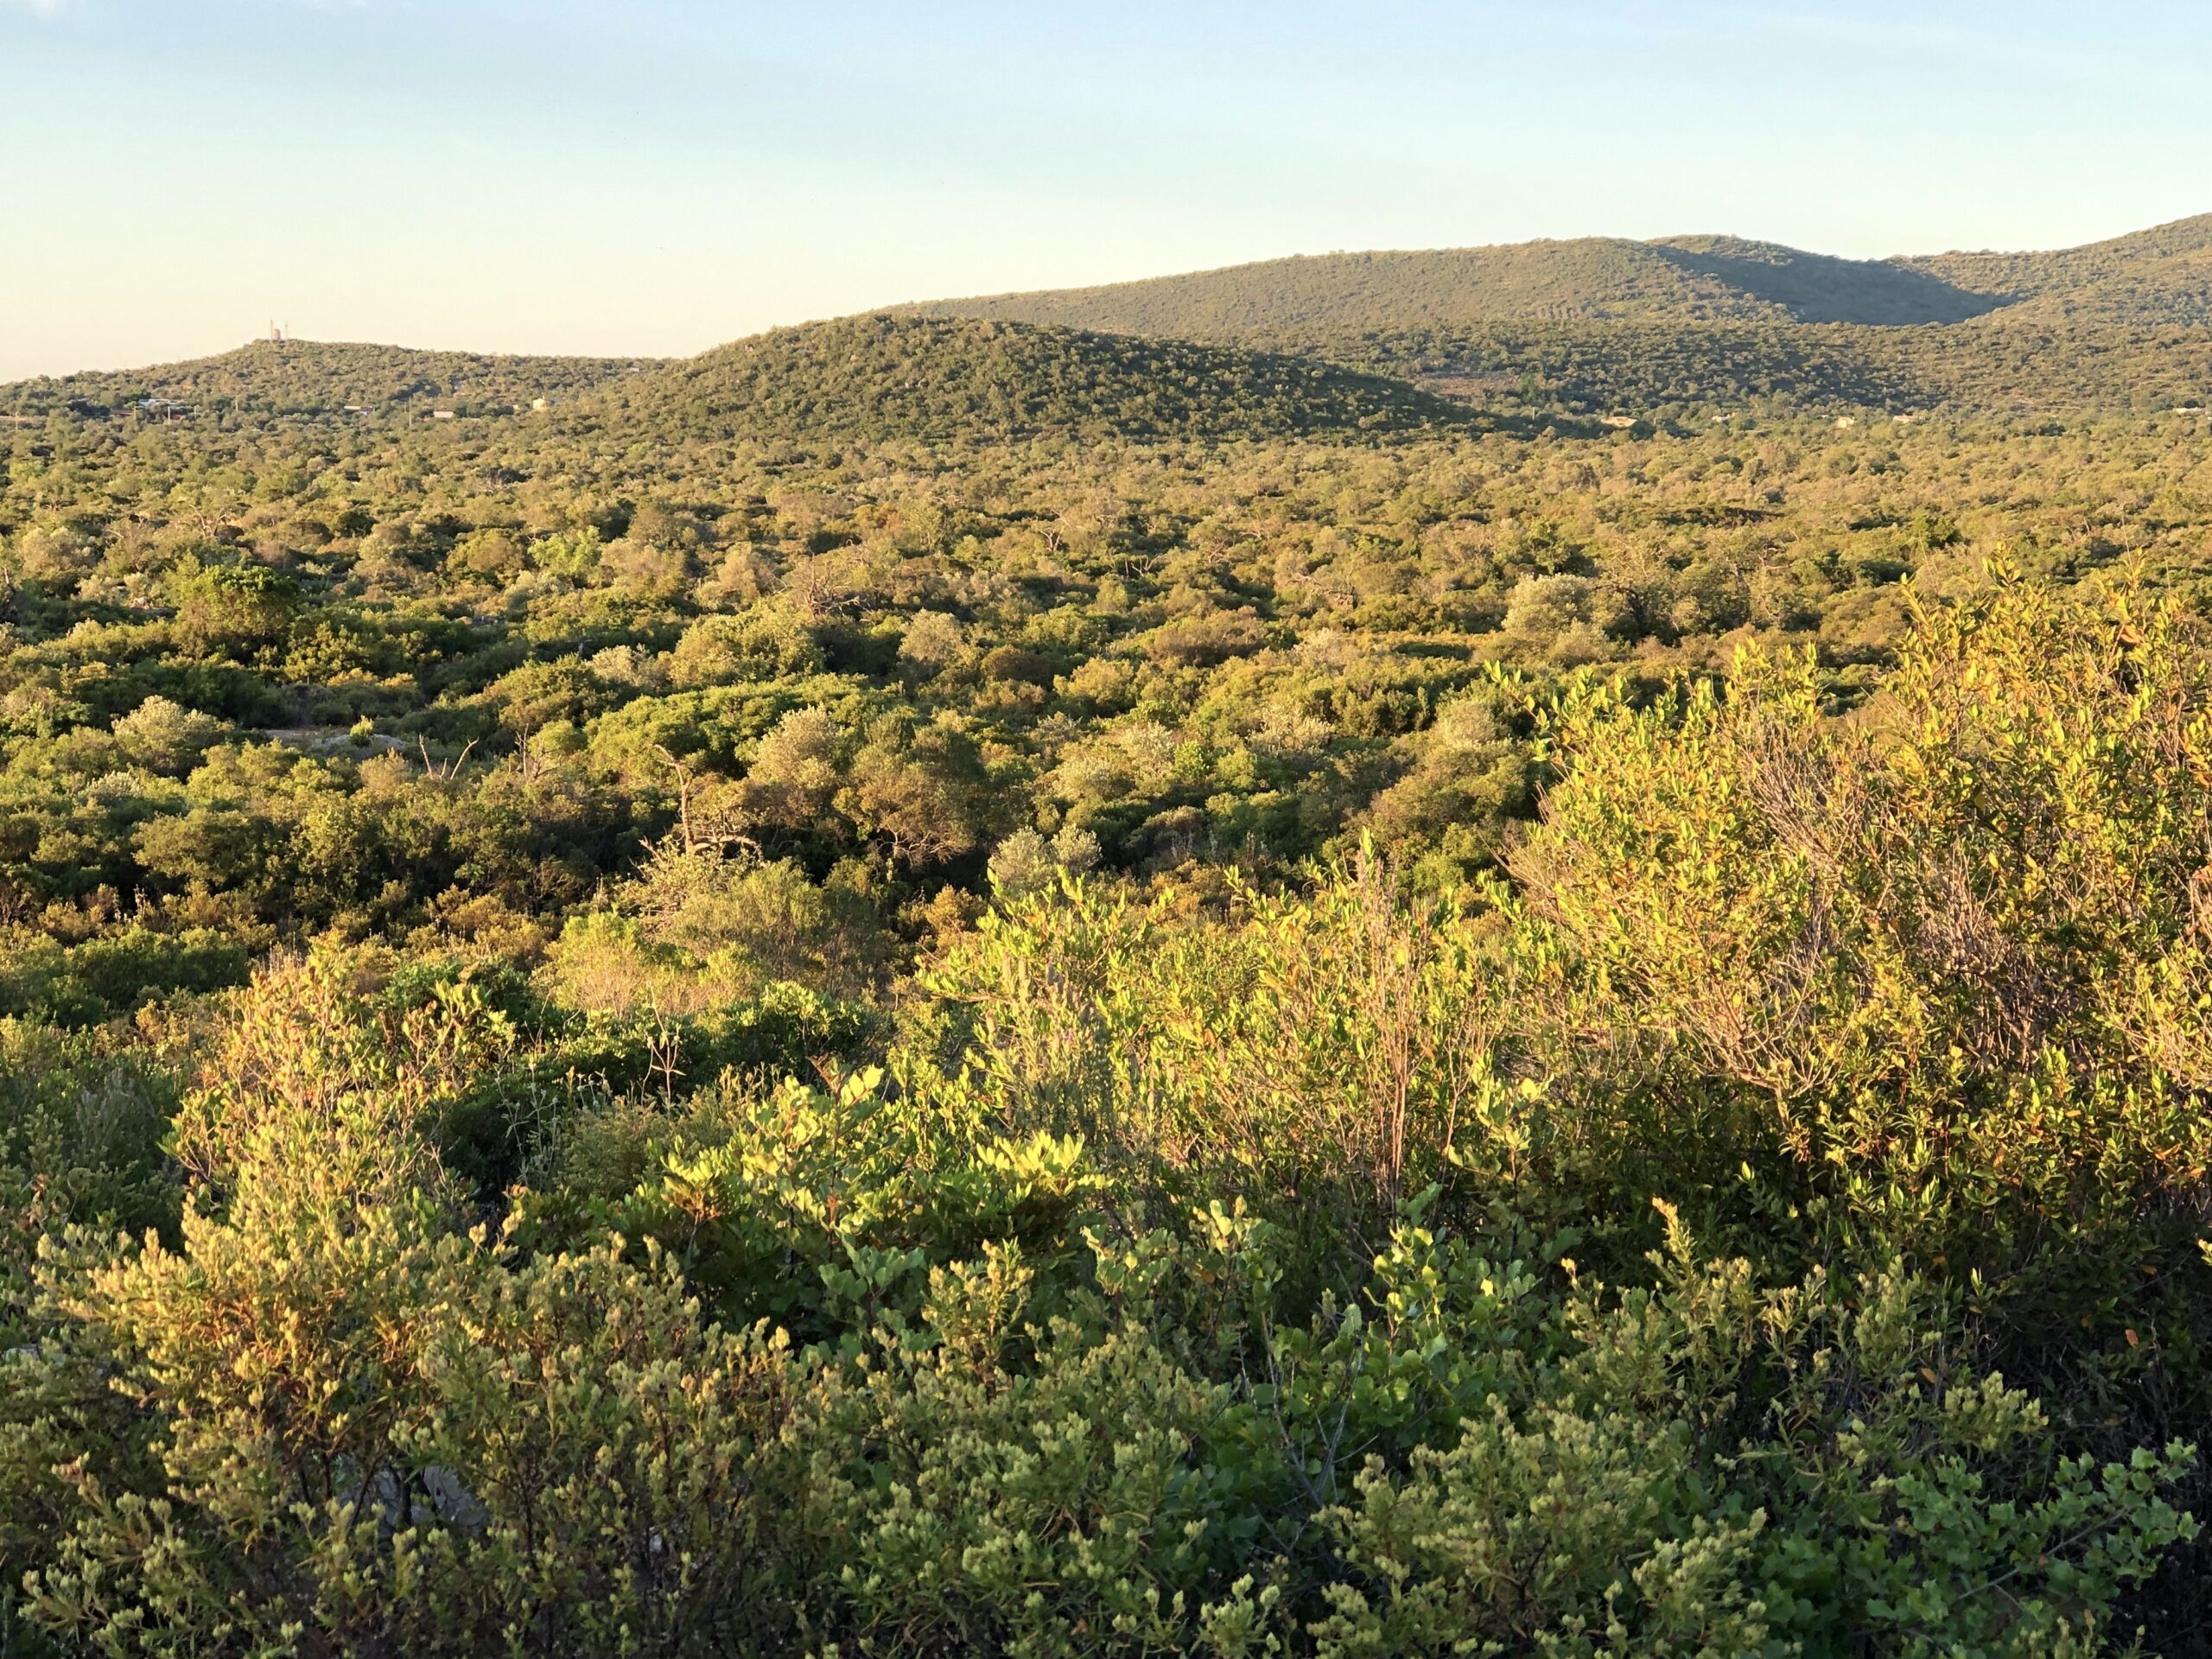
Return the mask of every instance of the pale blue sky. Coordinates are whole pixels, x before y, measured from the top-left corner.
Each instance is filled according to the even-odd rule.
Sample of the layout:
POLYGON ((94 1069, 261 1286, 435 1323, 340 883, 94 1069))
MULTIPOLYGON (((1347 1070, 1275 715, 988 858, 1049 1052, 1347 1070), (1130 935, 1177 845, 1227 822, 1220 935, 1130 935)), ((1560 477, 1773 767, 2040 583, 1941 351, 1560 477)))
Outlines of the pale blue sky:
POLYGON ((1332 248, 1463 245, 1544 236, 1731 231, 1846 254, 2068 245, 2212 208, 2212 9, 2199 0, 1827 4, 1439 3, 1433 0, 924 4, 564 0, 0 0, 0 377, 144 363, 225 349, 277 319, 303 335, 487 349, 682 353, 766 327, 910 298, 1109 280, 1332 248))

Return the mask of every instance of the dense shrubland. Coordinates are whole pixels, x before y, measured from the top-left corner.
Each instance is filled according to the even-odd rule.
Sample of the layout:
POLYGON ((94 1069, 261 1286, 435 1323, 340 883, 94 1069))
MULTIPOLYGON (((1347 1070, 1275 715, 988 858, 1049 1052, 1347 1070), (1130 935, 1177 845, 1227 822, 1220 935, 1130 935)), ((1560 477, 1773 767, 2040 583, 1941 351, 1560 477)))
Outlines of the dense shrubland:
MULTIPOLYGON (((1540 815, 1478 883, 1421 894, 1370 844, 1287 886, 1190 871, 1143 887, 1055 865, 942 939, 899 996, 860 1007, 776 981, 575 999, 569 934, 535 977, 486 948, 434 959, 327 937, 228 994, 161 1003, 132 1032, 9 1026, 10 1183, 36 1199, 9 1243, 13 1330, 0 1457, 16 1646, 123 1652, 440 1651, 2093 1653, 2148 1619, 2185 1651, 2196 1605, 2171 1555, 2196 1538, 2194 1427, 2207 1405, 2202 867, 2212 734, 2202 630, 2170 601, 2065 595, 2001 579, 1991 594, 1928 614, 1873 697, 1831 713, 1810 653, 1750 650, 1726 677, 1639 702, 1589 675, 1522 700, 1549 787, 1540 815)), ((712 906, 725 853, 667 847, 596 918, 644 950, 659 887, 712 906)))
MULTIPOLYGON (((501 419, 142 426, 109 420, 16 429, 1 507, 8 579, 0 693, 0 905, 15 947, 0 967, 0 1008, 84 1026, 164 993, 238 981, 251 957, 321 931, 500 943, 532 961, 664 835, 779 867, 732 904, 780 918, 779 960, 814 937, 818 988, 843 993, 898 972, 910 948, 966 919, 999 849, 1071 833, 1105 871, 1166 872, 1196 856, 1271 878, 1369 830, 1432 887, 1494 867, 1503 826, 1528 814, 1539 782, 1526 706, 1492 671, 1543 685, 1578 666, 1619 666, 1647 689, 1680 670, 1716 670, 1743 639, 1814 646, 1826 696, 1862 697, 1905 627, 1904 575, 1935 599, 1975 592, 1993 552, 2059 582, 2125 566, 2158 589, 2193 597, 2208 522, 2202 435, 2186 419, 2050 435, 2007 428, 1746 421, 1592 439, 1501 435, 1384 444, 804 448, 689 436, 682 421, 587 435, 554 413, 501 419)), ((654 936, 700 930, 658 913, 630 918, 654 936)))
MULTIPOLYGON (((2212 474, 2198 423, 1821 423, 1777 416, 1327 442, 766 440, 646 387, 534 415, 268 420, 242 402, 174 424, 79 410, 13 429, 0 512, 0 1650, 12 1653, 2019 1654, 2202 1651, 2206 1185, 2212 651, 2201 616, 2212 474)), ((959 397, 957 366, 906 391, 959 397)))

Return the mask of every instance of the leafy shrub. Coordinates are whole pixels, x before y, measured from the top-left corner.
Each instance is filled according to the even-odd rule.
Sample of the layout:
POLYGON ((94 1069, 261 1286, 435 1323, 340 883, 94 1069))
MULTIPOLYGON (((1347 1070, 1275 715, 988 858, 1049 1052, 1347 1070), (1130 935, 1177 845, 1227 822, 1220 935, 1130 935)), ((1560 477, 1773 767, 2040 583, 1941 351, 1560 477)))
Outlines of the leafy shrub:
POLYGON ((931 1268, 970 1257, 989 1243, 1016 1243, 1048 1264, 1077 1247, 1076 1228, 1098 1185, 1079 1141, 1039 1134, 1018 1139, 994 1134, 964 1102, 887 1094, 880 1072, 857 1071, 832 1094, 789 1079, 763 1096, 723 1100, 707 1143, 678 1138, 665 1150, 662 1170, 616 1206, 609 1218, 620 1233, 660 1239, 735 1319, 772 1319, 810 1340, 868 1330, 879 1315, 912 1316, 931 1268))
POLYGON ((76 1028, 98 1024, 157 998, 178 992, 205 993, 243 984, 248 976, 250 953, 241 943, 212 929, 192 929, 168 934, 137 925, 70 945, 43 938, 21 943, 0 955, 0 1013, 76 1028))
POLYGON ((2105 1465, 2052 1456, 2047 1417, 2024 1394, 1961 1364, 1933 1321, 1942 1313, 1923 1287, 1892 1275, 1836 1300, 1819 1279, 1781 1294, 1755 1289, 1745 1264, 1701 1266, 1675 1226, 1660 1288, 1609 1302, 1586 1292, 1567 1304, 1578 1351, 1517 1409, 1500 1398, 1467 1419, 1456 1445, 1416 1449, 1403 1474, 1371 1458, 1350 1501, 1323 1516, 1352 1574, 1325 1592, 1332 1612, 1314 1626, 1319 1654, 1535 1652, 2041 1653, 2094 1650, 2103 1614, 2123 1584, 2148 1577, 2160 1549, 2196 1530, 2161 1494, 2195 1459, 2185 1446, 2105 1465))
MULTIPOLYGON (((162 1477, 149 1492, 111 1490, 78 1471, 71 1527, 29 1586, 40 1622, 65 1640, 117 1652, 295 1651, 308 1644, 359 1654, 696 1652, 721 1636, 757 1639, 783 1621, 773 1530, 756 1507, 759 1466, 773 1461, 791 1380, 774 1342, 708 1325, 666 1265, 631 1266, 612 1248, 523 1264, 503 1262, 482 1237, 443 1231, 417 1202, 381 1192, 365 1202, 320 1179, 268 1191, 274 1170, 257 1162, 240 1170, 254 1198, 224 1218, 189 1216, 181 1255, 158 1248, 54 1279, 63 1309, 114 1363, 150 1420, 162 1477)), ((277 1139, 262 1148, 296 1166, 308 1149, 277 1139)))
POLYGON ((1815 1224, 1810 1249, 1838 1248, 1874 1264, 1899 1251, 2030 1294, 2140 1270, 2193 1228, 2212 1151, 2202 1134, 2203 951, 2196 894, 2212 743, 2212 684, 2196 631, 2174 607, 2077 608, 2027 589, 1927 617, 1878 702, 1851 722, 1826 718, 1809 661, 1746 655, 1729 683, 1640 710, 1592 686, 1573 695, 1554 716, 1553 740, 1571 764, 1545 801, 1543 826, 1510 858, 1517 890, 1501 902, 1520 931, 1500 985, 1503 1064, 1547 1081, 1548 1135, 1624 1198, 1653 1186, 1688 1192, 1712 1171, 1746 1166, 1734 1207, 1799 1205, 1815 1224))

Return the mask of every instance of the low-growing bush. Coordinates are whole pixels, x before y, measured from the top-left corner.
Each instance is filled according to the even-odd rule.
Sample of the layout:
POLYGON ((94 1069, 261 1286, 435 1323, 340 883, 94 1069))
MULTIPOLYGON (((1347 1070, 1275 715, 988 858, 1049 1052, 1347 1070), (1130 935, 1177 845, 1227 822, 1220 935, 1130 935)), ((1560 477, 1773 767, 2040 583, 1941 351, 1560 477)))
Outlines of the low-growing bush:
POLYGON ((13 1205, 0 1267, 0 1643, 61 1654, 1310 1656, 1681 1654, 1808 1659, 2124 1653, 2138 1624, 2186 1652, 2203 1478, 2190 1440, 2212 1399, 2199 1354, 2212 1293, 2204 1248, 2204 825, 2212 813, 2212 657, 2176 607, 2097 610, 2012 589, 1929 617, 1879 697, 1840 715, 1808 659, 1747 653, 1726 683, 1650 699, 1589 679, 1548 700, 1502 674, 1491 689, 1540 734, 1543 810, 1476 886, 1406 877, 1370 845, 1295 888, 1230 874, 1131 884, 1011 836, 989 912, 942 903, 925 970, 878 1001, 773 980, 676 1007, 577 1005, 604 932, 627 973, 656 950, 697 990, 701 939, 762 914, 738 888, 772 866, 669 850, 535 968, 482 945, 321 946, 268 963, 250 985, 81 1032, 0 1023, 0 1190, 13 1205))

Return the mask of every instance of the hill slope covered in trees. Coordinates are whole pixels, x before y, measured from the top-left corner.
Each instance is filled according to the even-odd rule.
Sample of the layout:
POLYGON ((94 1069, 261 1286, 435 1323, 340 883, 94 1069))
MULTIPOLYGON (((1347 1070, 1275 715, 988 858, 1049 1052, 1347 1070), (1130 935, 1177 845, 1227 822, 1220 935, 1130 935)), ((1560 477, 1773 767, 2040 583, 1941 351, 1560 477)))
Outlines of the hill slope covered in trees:
POLYGON ((1886 262, 1848 261, 1729 237, 1689 237, 1658 243, 1597 238, 1459 250, 1345 253, 1295 257, 1117 284, 932 302, 918 308, 937 314, 1000 318, 1151 335, 1255 340, 1276 334, 1522 321, 1586 321, 1947 322, 1992 309, 2000 300, 1955 288, 1937 275, 1886 262))
POLYGON ((2159 413, 2212 404, 2212 328, 2114 323, 2041 314, 2031 317, 2024 307, 1952 327, 1902 329, 1845 325, 1639 322, 1507 323, 1464 327, 1312 334, 1275 345, 1363 366, 1501 411, 1698 417, 1755 409, 1906 413, 1934 410, 2065 417, 2159 413))
POLYGON ((1468 410, 1404 383, 1308 359, 1010 322, 868 315, 772 331, 607 385, 578 407, 575 418, 609 432, 641 429, 720 439, 738 436, 1020 440, 1049 431, 1072 436, 1268 438, 1303 434, 1399 431, 1466 424, 1468 410))
POLYGON ((2212 324, 2212 214, 2204 214, 2073 249, 2028 253, 1958 252, 1903 260, 1899 264, 1967 291, 2003 300, 2018 317, 2043 321, 2060 317, 2082 317, 2135 325, 2212 324))
POLYGON ((1955 254, 1874 261, 1846 261, 1734 237, 1685 237, 1642 243, 1607 238, 1455 251, 1346 254, 1288 259, 1122 284, 931 302, 914 308, 933 315, 1008 318, 1302 353, 1413 378, 1436 390, 1495 404, 1589 412, 1777 402, 1818 406, 2073 412, 2164 410, 2212 398, 2212 215, 2077 249, 2035 254, 1955 254))
POLYGON ((36 416, 59 410, 86 414, 124 413, 147 397, 251 419, 289 416, 329 416, 352 410, 372 414, 426 414, 434 407, 472 411, 526 406, 537 398, 563 399, 619 375, 652 366, 652 360, 486 354, 341 342, 260 340, 213 357, 130 371, 94 372, 0 385, 0 414, 36 416))
POLYGON ((909 308, 940 315, 998 318, 1151 335, 1251 340, 1281 335, 1554 321, 1793 322, 1893 327, 1952 324, 2031 301, 2060 297, 2109 320, 2147 325, 2205 321, 2204 289, 2212 264, 2212 214, 2076 249, 2024 254, 1962 253, 1850 261, 1735 236, 1685 236, 1641 242, 1605 237, 1454 250, 1361 252, 1299 257, 1109 285, 946 300, 909 308))

